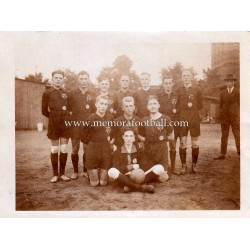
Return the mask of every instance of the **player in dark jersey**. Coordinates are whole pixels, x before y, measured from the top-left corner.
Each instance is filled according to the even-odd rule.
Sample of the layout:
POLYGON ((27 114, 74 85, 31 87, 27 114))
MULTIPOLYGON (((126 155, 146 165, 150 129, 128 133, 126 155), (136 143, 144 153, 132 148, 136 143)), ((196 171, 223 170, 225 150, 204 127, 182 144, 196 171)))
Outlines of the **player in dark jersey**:
POLYGON ((129 176, 132 170, 139 169, 142 157, 142 152, 136 144, 134 144, 135 140, 135 135, 134 128, 126 127, 122 129, 123 145, 117 148, 117 149, 114 153, 112 168, 110 168, 108 172, 110 179, 116 181, 118 185, 124 188, 124 192, 135 191, 154 193, 154 187, 151 185, 145 185, 133 182, 129 176))
POLYGON ((53 85, 45 90, 42 97, 42 114, 49 119, 47 136, 51 141, 51 162, 53 170, 53 176, 51 180, 51 184, 57 182, 59 178, 64 181, 68 181, 71 179, 65 175, 65 169, 67 158, 67 145, 69 136, 69 132, 65 122, 68 118, 69 114, 68 103, 68 95, 66 91, 62 88, 64 77, 64 72, 60 70, 52 72, 52 81, 53 85), (58 158, 60 167, 58 172, 58 158), (58 157, 59 149, 60 147, 60 153, 58 157))
POLYGON ((115 117, 119 117, 123 115, 122 103, 122 99, 127 96, 133 96, 133 91, 129 89, 130 85, 130 79, 129 75, 125 74, 123 75, 121 75, 119 84, 120 82, 121 89, 114 94, 114 103, 115 117))
MULTIPOLYGON (((71 119, 73 123, 70 128, 70 134, 72 145, 72 152, 71 156, 74 172, 70 179, 78 179, 78 169, 79 157, 78 153, 80 148, 81 132, 83 128, 82 121, 85 121, 88 116, 95 112, 94 99, 94 94, 88 90, 89 82, 89 76, 88 72, 84 71, 80 71, 78 75, 78 89, 72 91, 69 95, 68 101, 69 109, 71 113, 71 119)), ((86 177, 86 169, 87 168, 83 167, 83 172, 86 177)), ((85 161, 85 154, 83 153, 83 166, 85 161)), ((86 147, 83 143, 83 151, 86 147)))
POLYGON ((111 147, 114 141, 112 134, 112 124, 110 124, 114 119, 112 115, 105 113, 108 107, 108 96, 103 96, 99 95, 96 99, 96 103, 95 104, 96 108, 96 112, 89 116, 86 120, 89 122, 89 126, 84 126, 83 131, 82 142, 87 144, 86 155, 86 164, 87 172, 89 177, 90 185, 94 187, 100 185, 105 187, 108 183, 108 171, 111 166, 111 154, 112 150, 111 147))
POLYGON ((108 77, 104 76, 102 76, 98 84, 99 85, 99 89, 96 95, 95 96, 94 100, 96 100, 96 99, 99 95, 103 96, 107 96, 108 98, 108 106, 106 112, 106 114, 116 115, 116 110, 114 108, 114 96, 110 91, 110 79, 108 77))
POLYGON ((145 72, 143 72, 140 77, 141 87, 140 89, 135 92, 133 98, 134 96, 136 108, 136 114, 139 118, 143 118, 149 115, 149 112, 147 108, 148 100, 148 96, 151 95, 155 94, 155 92, 154 90, 150 88, 150 80, 151 82, 150 74, 145 72))
POLYGON ((148 97, 148 105, 147 105, 150 115, 142 119, 141 127, 140 125, 139 130, 139 134, 144 137, 146 161, 145 160, 146 166, 142 168, 147 171, 148 175, 146 175, 146 181, 150 182, 153 176, 157 177, 164 172, 167 173, 168 159, 168 152, 167 141, 174 140, 174 136, 173 129, 171 125, 171 122, 170 118, 164 115, 159 112, 160 105, 158 99, 157 95, 153 95, 148 97))
MULTIPOLYGON (((174 82, 173 81, 172 76, 168 75, 164 75, 162 79, 162 88, 158 91, 157 95, 159 99, 159 101, 160 107, 159 112, 167 116, 173 121, 179 121, 179 112, 177 108, 177 95, 173 91, 174 82)), ((178 126, 174 126, 174 140, 171 140, 169 144, 170 150, 169 152, 170 156, 171 164, 170 173, 173 173, 179 175, 180 173, 179 169, 175 167, 176 155, 176 143, 179 136, 179 128, 178 126)))
POLYGON ((116 125, 114 128, 114 135, 115 140, 114 144, 118 147, 121 147, 124 143, 123 137, 122 135, 122 131, 125 126, 131 127, 135 130, 136 134, 135 139, 135 144, 139 145, 138 144, 140 141, 140 135, 138 135, 138 128, 136 123, 142 121, 138 117, 134 115, 135 107, 134 98, 131 96, 126 96, 121 100, 122 104, 123 115, 122 115, 116 119, 115 118, 116 125))
POLYGON ((201 91, 199 87, 192 84, 193 78, 192 72, 189 70, 184 70, 182 73, 182 80, 185 86, 180 87, 177 91, 178 100, 177 102, 177 106, 179 110, 179 121, 188 121, 188 126, 180 126, 179 130, 180 134, 181 142, 179 151, 182 164, 181 174, 185 174, 187 172, 186 157, 187 137, 190 129, 191 140, 192 146, 192 173, 197 173, 197 166, 196 166, 198 158, 199 152, 199 146, 198 142, 200 134, 200 118, 199 111, 202 109, 203 105, 202 95, 201 91))

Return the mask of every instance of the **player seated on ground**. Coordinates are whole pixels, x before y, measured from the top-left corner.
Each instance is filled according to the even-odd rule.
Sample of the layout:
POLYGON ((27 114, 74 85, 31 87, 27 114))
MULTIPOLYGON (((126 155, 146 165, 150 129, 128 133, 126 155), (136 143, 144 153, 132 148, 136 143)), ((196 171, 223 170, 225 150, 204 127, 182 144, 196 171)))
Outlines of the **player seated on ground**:
POLYGON ((154 193, 154 188, 152 185, 148 185, 142 184, 145 179, 145 175, 144 171, 140 167, 140 161, 142 156, 137 145, 134 144, 135 140, 135 133, 133 128, 126 127, 123 130, 122 136, 125 143, 115 151, 113 161, 113 168, 109 169, 108 174, 110 179, 115 181, 119 185, 124 188, 124 192, 135 191, 151 193, 154 193))
POLYGON ((96 99, 96 104, 95 102, 96 109, 96 113, 94 113, 87 118, 89 125, 84 127, 82 135, 82 142, 87 144, 86 155, 86 166, 87 172, 89 177, 90 185, 94 187, 100 185, 105 187, 108 183, 108 170, 111 166, 111 147, 113 143, 112 135, 111 131, 112 127, 108 126, 108 122, 114 120, 113 116, 105 113, 107 109, 108 105, 108 97, 99 95, 96 99))

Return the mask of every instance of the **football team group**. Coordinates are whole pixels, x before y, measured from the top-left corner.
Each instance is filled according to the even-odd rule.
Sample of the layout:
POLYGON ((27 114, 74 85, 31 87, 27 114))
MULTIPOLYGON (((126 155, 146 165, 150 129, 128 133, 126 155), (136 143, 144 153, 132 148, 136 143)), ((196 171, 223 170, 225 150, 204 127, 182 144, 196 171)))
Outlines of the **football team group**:
MULTIPOLYGON (((81 176, 87 177, 91 186, 106 186, 110 181, 115 182, 122 187, 124 192, 136 191, 154 193, 153 182, 166 182, 171 174, 182 175, 188 172, 197 173, 197 162, 199 154, 200 120, 200 111, 203 107, 203 101, 201 91, 197 85, 193 83, 193 76, 191 70, 183 70, 182 75, 183 85, 173 92, 174 81, 171 75, 165 75, 162 79, 161 89, 156 90, 150 86, 150 74, 145 72, 140 75, 141 87, 134 91, 130 89, 131 81, 129 74, 124 74, 119 78, 120 90, 114 93, 110 92, 110 79, 106 76, 100 78, 98 91, 91 91, 89 87, 89 73, 81 70, 78 75, 78 88, 68 93, 63 87, 64 81, 64 71, 58 70, 52 73, 52 85, 45 90, 42 99, 42 114, 49 118, 47 135, 51 142, 51 161, 53 172, 51 183, 55 183, 59 180, 66 181, 74 180, 81 176), (70 138, 72 147, 71 158, 74 171, 70 178, 64 173, 68 155, 67 145, 70 138), (186 162, 187 140, 188 133, 190 133, 191 141, 192 163, 189 168, 186 162), (178 137, 180 141, 179 152, 181 166, 176 166, 176 144, 178 137), (79 151, 82 144, 83 150, 81 161, 83 165, 83 174, 79 173, 79 151), (145 126, 151 121, 155 121, 154 126, 145 126), (117 126, 110 126, 110 122, 116 122, 117 126), (82 121, 89 121, 87 126, 83 125, 82 121), (184 127, 180 125, 179 121, 185 121, 184 127), (96 122, 105 125, 96 127, 96 122), (166 126, 161 125, 164 119, 166 126), (174 127, 172 121, 177 122, 174 127)), ((235 113, 234 120, 227 119, 227 131, 223 133, 222 125, 222 153, 215 159, 225 159, 229 129, 231 124, 234 133, 238 154, 239 152, 239 126, 235 120, 235 113)), ((230 85, 234 86, 236 79, 231 76, 225 79, 227 85, 226 92, 226 98, 223 105, 221 95, 221 107, 228 106, 226 112, 231 112, 230 104, 239 107, 239 91, 233 94, 230 85)))

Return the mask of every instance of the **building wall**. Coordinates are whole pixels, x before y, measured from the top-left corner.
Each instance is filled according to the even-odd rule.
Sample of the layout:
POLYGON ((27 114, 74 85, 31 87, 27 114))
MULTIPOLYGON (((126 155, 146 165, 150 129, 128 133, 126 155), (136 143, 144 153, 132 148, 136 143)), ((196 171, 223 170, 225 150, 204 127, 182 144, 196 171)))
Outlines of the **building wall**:
POLYGON ((238 43, 212 43, 212 69, 218 69, 218 74, 222 80, 227 74, 234 74, 239 80, 240 74, 240 44, 238 43))
POLYGON ((31 82, 15 78, 15 115, 16 129, 37 129, 37 123, 43 123, 45 128, 47 127, 48 119, 42 115, 41 110, 42 95, 45 89, 44 85, 40 83, 31 82))

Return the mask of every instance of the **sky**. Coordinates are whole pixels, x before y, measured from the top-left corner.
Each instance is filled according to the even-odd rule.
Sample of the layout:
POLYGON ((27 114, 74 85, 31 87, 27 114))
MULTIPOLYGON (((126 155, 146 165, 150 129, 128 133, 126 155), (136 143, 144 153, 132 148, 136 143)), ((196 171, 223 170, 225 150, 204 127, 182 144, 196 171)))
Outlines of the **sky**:
POLYGON ((202 70, 211 67, 211 43, 205 43, 191 42, 178 36, 175 36, 171 33, 162 32, 156 33, 102 32, 19 32, 15 34, 15 77, 23 78, 29 74, 33 74, 36 72, 42 72, 45 78, 51 78, 51 71, 58 69, 70 68, 73 71, 78 72, 81 70, 85 70, 89 72, 91 80, 95 83, 100 70, 105 66, 111 66, 118 55, 127 55, 133 62, 132 69, 139 73, 148 71, 151 75, 151 84, 160 84, 160 72, 162 68, 174 65, 177 62, 181 62, 185 68, 193 67, 197 74, 198 79, 203 78, 202 70))

